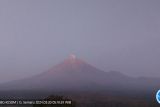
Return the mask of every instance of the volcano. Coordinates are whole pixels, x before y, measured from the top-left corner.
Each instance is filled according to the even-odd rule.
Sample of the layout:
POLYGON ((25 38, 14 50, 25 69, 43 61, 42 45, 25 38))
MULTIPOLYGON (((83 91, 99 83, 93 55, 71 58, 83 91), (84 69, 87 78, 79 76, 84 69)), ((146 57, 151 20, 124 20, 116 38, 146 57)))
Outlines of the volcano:
POLYGON ((43 91, 41 90, 48 91, 64 91, 69 90, 73 91, 82 90, 89 90, 87 91, 98 90, 104 91, 109 90, 119 90, 117 91, 124 90, 122 91, 131 90, 151 90, 155 89, 159 87, 159 78, 148 78, 136 77, 138 78, 128 76, 116 71, 105 72, 101 70, 100 70, 93 66, 78 58, 74 55, 71 55, 61 63, 54 66, 50 69, 47 71, 35 76, 28 78, 20 80, 18 80, 10 82, 0 85, 0 90, 34 90, 43 91))

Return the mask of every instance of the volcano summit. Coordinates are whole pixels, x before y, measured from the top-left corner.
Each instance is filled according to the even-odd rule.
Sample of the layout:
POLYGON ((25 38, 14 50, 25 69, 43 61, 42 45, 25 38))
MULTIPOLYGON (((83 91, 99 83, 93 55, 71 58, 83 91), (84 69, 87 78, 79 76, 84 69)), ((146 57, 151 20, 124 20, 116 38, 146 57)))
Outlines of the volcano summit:
POLYGON ((159 83, 160 79, 156 78, 143 78, 138 77, 136 78, 127 76, 119 72, 115 71, 105 72, 101 70, 100 70, 93 66, 78 58, 74 55, 71 55, 61 63, 54 66, 50 69, 47 71, 29 78, 14 81, 10 82, 0 85, 0 90, 25 90, 46 91, 96 91, 94 90, 99 91, 116 90, 120 91, 133 90, 143 90, 150 91, 155 89, 159 87, 159 83))

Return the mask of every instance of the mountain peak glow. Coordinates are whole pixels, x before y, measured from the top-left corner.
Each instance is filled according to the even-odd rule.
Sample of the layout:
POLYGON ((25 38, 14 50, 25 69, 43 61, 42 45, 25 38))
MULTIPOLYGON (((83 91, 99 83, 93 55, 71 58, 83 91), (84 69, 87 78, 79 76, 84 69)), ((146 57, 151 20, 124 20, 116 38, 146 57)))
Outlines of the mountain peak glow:
POLYGON ((69 59, 74 60, 76 59, 76 55, 72 54, 70 54, 69 57, 69 59))

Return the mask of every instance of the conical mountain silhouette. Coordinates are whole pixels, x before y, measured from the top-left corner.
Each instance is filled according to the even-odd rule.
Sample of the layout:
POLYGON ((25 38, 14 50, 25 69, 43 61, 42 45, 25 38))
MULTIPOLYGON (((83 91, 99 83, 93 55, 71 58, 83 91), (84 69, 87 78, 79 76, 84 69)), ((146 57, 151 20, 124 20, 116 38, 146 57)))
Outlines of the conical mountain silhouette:
POLYGON ((141 89, 142 90, 144 89, 151 90, 158 87, 159 83, 159 79, 139 78, 135 78, 127 76, 119 72, 115 71, 106 72, 102 71, 80 59, 76 58, 76 56, 75 55, 71 55, 61 63, 53 67, 49 70, 38 75, 28 78, 21 80, 14 81, 4 84, 0 86, 1 90, 46 90, 53 91, 80 90, 129 90, 137 90, 141 89))

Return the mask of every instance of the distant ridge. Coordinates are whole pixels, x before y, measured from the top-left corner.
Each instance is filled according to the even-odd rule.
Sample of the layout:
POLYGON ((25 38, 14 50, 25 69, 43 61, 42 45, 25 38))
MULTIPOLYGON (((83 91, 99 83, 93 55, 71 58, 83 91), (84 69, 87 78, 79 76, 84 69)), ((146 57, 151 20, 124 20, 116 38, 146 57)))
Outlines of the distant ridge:
POLYGON ((58 91, 75 90, 73 91, 82 90, 91 90, 89 91, 96 90, 119 90, 123 91, 130 90, 142 90, 151 91, 156 89, 160 87, 160 82, 159 84, 160 79, 150 78, 138 78, 130 77, 121 73, 117 71, 103 72, 105 71, 100 70, 95 67, 76 57, 75 55, 71 54, 71 55, 59 64, 56 65, 47 71, 35 76, 28 78, 20 80, 9 82, 5 84, 0 85, 0 90, 36 90, 43 91, 41 90, 50 91, 58 91))

